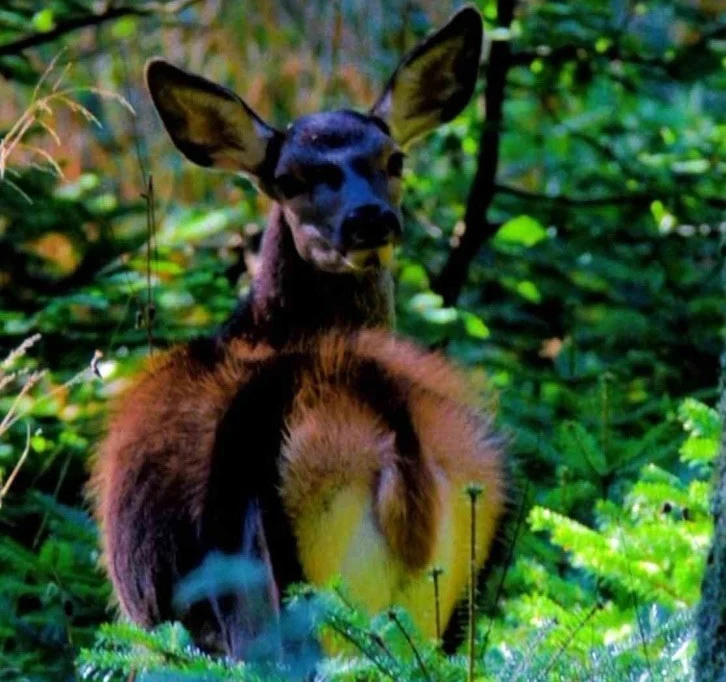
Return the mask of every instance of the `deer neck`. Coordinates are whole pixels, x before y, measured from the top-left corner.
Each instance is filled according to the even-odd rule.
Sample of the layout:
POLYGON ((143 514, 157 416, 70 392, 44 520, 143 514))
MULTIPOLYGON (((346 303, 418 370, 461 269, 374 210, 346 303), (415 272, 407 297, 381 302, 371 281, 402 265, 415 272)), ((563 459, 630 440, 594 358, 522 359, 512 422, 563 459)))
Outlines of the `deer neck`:
POLYGON ((333 274, 320 271, 299 256, 294 244, 292 234, 279 205, 274 205, 262 242, 259 269, 253 281, 249 297, 243 302, 227 328, 227 334, 267 341, 276 346, 310 337, 333 328, 347 330, 366 328, 392 328, 395 320, 392 275, 388 269, 377 269, 354 274, 333 274))

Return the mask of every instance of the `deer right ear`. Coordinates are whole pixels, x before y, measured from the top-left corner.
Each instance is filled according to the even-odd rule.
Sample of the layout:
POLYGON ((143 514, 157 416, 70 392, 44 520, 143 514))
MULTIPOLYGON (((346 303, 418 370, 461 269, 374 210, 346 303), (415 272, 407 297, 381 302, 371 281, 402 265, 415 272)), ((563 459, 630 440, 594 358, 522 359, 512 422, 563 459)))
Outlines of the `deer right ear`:
POLYGON ((151 59, 146 66, 146 82, 156 108, 175 146, 191 161, 201 166, 247 173, 262 178, 273 166, 283 134, 265 123, 244 101, 231 91, 206 79, 180 69, 161 59, 151 59))
POLYGON ((455 14, 447 24, 420 43, 404 57, 370 113, 385 121, 391 129, 392 136, 400 146, 405 147, 414 139, 427 133, 458 115, 470 100, 477 80, 483 36, 482 17, 475 7, 468 5, 455 14))

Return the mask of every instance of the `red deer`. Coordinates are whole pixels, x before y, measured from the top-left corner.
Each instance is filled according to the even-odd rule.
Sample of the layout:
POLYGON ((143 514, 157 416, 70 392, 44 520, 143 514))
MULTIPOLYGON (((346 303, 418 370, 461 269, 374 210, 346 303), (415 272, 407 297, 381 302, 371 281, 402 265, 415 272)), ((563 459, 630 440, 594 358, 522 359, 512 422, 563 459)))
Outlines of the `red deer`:
POLYGON ((408 608, 424 634, 435 636, 434 603, 427 571, 434 563, 446 569, 441 581, 441 621, 446 624, 468 581, 469 507, 463 489, 472 480, 487 488, 478 510, 477 564, 483 566, 505 505, 504 460, 468 382, 444 358, 393 336, 391 252, 402 231, 399 204, 403 151, 412 140, 457 115, 469 101, 476 82, 482 37, 481 17, 468 6, 406 56, 367 115, 346 110, 303 116, 282 132, 265 123, 233 92, 157 59, 150 62, 145 75, 154 103, 175 145, 195 164, 247 173, 275 202, 263 240, 261 264, 248 298, 216 338, 194 342, 157 358, 117 403, 95 467, 91 488, 103 536, 105 561, 123 612, 145 627, 170 619, 182 620, 201 647, 251 659, 266 622, 279 617, 280 595, 289 584, 305 580, 319 585, 341 575, 355 601, 372 613, 398 603, 408 608), (240 557, 257 561, 256 591, 231 584, 211 595, 185 588, 212 558, 222 584, 235 569, 226 559, 240 557))

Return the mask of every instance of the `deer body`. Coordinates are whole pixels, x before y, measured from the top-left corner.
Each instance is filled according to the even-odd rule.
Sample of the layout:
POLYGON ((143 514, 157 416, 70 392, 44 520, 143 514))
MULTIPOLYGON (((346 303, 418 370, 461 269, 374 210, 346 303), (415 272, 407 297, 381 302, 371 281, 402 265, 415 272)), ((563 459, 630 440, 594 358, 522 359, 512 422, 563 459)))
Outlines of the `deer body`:
POLYGON ((479 505, 477 554, 482 564, 504 506, 504 469, 498 444, 490 435, 488 419, 480 414, 467 382, 443 358, 373 329, 345 339, 334 332, 320 337, 315 344, 282 350, 238 340, 231 341, 212 368, 196 359, 191 348, 180 348, 163 358, 129 390, 113 420, 95 473, 108 567, 123 609, 133 620, 147 626, 169 619, 181 619, 204 645, 243 656, 246 634, 237 633, 235 606, 219 601, 231 620, 220 623, 208 605, 175 603, 174 586, 201 564, 209 551, 237 554, 245 542, 265 544, 250 551, 256 558, 269 556, 276 589, 302 579, 321 585, 341 575, 353 599, 373 613, 396 603, 407 607, 424 633, 435 636, 435 616, 428 567, 443 566, 441 617, 445 624, 467 583, 470 516, 464 487, 473 480, 487 484, 486 503, 479 505), (265 534, 242 537, 251 498, 259 501, 265 534), (275 506, 279 489, 282 508, 275 506))
POLYGON ((96 465, 91 488, 103 533, 105 561, 123 611, 146 627, 170 619, 183 620, 199 645, 240 658, 275 657, 294 648, 283 633, 272 645, 265 635, 271 622, 280 623, 280 595, 290 583, 305 580, 321 585, 340 575, 354 600, 372 613, 398 603, 408 608, 424 634, 435 635, 435 614, 428 569, 439 564, 446 572, 441 584, 441 619, 446 624, 467 583, 470 511, 462 488, 475 481, 487 487, 477 511, 476 565, 482 567, 505 504, 504 459, 466 379, 440 357, 393 336, 393 281, 387 264, 402 231, 399 206, 402 149, 415 137, 456 116, 474 91, 482 34, 479 13, 467 7, 405 58, 369 115, 342 110, 299 118, 283 133, 268 126, 234 93, 163 62, 151 61, 146 78, 159 113, 176 146, 196 164, 246 172, 275 200, 250 295, 216 339, 200 339, 152 361, 146 373, 119 399, 96 465))

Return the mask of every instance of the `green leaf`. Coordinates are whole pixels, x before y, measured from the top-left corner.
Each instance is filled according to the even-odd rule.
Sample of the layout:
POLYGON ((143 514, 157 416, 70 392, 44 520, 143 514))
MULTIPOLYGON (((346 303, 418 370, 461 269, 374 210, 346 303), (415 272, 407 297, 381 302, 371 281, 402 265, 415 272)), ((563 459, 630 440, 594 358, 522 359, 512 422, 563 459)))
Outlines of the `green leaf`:
POLYGON ((36 13, 31 20, 34 28, 39 32, 43 33, 51 31, 55 26, 53 10, 49 8, 47 8, 36 13))
POLYGON ((701 158, 702 159, 691 159, 673 162, 672 167, 673 172, 688 175, 696 175, 705 173, 711 166, 709 160, 701 158))
POLYGON ((718 442, 711 439, 692 437, 687 440, 683 445, 680 451, 681 457, 683 461, 694 464, 694 463, 705 464, 713 462, 718 452, 718 442))
POLYGON ((417 294, 411 298, 408 305, 409 309, 422 313, 427 310, 441 308, 444 299, 439 295, 430 291, 417 294))
POLYGON ((454 322, 457 318, 457 312, 455 308, 449 308, 432 308, 421 310, 422 317, 429 322, 434 324, 445 325, 454 322))
POLYGON ((508 221, 500 228, 495 237, 495 241, 518 244, 528 247, 533 246, 547 237, 547 233, 544 227, 538 221, 531 217, 526 215, 522 215, 508 221))
POLYGON ((601 476, 607 475, 609 468, 607 459, 593 436, 578 422, 568 421, 563 424, 559 434, 561 445, 572 464, 577 463, 577 458, 584 459, 590 466, 594 472, 601 476))
POLYGON ((688 437, 679 450, 682 461, 697 466, 707 466, 714 461, 718 453, 721 430, 721 423, 717 411, 694 399, 688 398, 682 402, 679 408, 679 418, 688 434, 688 437))
POLYGON ((539 290, 535 284, 531 281, 527 280, 518 283, 516 287, 517 293, 527 300, 534 303, 539 303, 541 300, 541 295, 539 290))
POLYGON ((484 339, 490 337, 490 331, 481 318, 467 311, 459 311, 459 315, 463 322, 466 331, 469 336, 480 339, 484 339))
POLYGON ((111 30, 113 37, 117 39, 123 39, 132 37, 136 32, 138 20, 134 17, 123 17, 114 23, 111 30))
POLYGON ((402 265, 398 279, 399 285, 404 286, 410 286, 411 288, 420 289, 427 288, 429 285, 428 276, 425 269, 421 264, 414 262, 408 262, 402 265))
POLYGON ((679 418, 684 425, 684 429, 692 435, 717 440, 719 439, 721 428, 721 423, 718 412, 714 409, 692 398, 687 398, 680 404, 678 412, 679 418))

